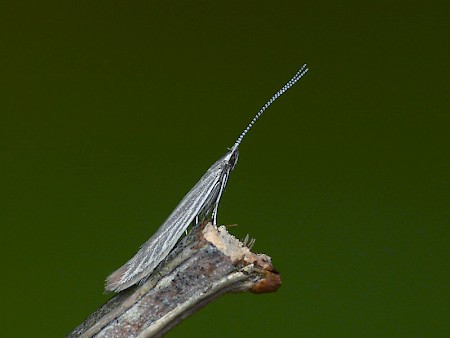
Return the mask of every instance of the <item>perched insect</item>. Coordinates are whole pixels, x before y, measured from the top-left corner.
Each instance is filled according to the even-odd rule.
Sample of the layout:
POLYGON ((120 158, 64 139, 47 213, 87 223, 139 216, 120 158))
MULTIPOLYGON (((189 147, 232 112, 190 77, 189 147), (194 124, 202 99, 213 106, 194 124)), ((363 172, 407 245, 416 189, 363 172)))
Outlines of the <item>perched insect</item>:
POLYGON ((217 213, 220 200, 226 186, 230 172, 234 169, 238 159, 238 148, 243 139, 250 129, 267 108, 279 97, 297 82, 308 70, 305 63, 298 72, 276 93, 267 102, 254 117, 226 154, 211 166, 198 182, 188 193, 151 238, 143 244, 135 256, 114 272, 107 278, 105 290, 119 292, 144 280, 172 250, 189 225, 194 221, 198 222, 211 217, 215 225, 217 220, 217 213))

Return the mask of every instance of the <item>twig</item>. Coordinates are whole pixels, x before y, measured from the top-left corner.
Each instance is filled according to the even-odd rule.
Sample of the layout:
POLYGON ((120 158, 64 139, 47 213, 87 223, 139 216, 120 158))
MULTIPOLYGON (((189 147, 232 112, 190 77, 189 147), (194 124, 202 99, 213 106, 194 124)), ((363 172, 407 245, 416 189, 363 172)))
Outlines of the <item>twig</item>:
POLYGON ((160 337, 180 322, 213 300, 226 293, 248 292, 263 293, 276 291, 281 284, 281 277, 273 268, 270 257, 264 254, 253 254, 248 247, 227 232, 224 226, 218 228, 210 223, 197 225, 177 246, 165 261, 142 285, 136 286, 119 293, 90 316, 67 337, 160 337))

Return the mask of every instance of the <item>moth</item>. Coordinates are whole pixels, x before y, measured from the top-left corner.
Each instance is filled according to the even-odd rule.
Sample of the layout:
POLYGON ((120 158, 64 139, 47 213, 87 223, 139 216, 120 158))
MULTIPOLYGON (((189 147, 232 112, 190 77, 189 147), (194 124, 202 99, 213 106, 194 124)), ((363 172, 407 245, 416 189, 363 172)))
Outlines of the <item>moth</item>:
POLYGON ((213 224, 217 224, 217 214, 220 200, 227 184, 229 176, 238 161, 238 148, 243 139, 254 124, 269 106, 307 73, 308 69, 305 63, 292 78, 278 91, 270 98, 253 118, 226 154, 212 165, 189 192, 185 196, 152 237, 143 244, 135 256, 114 272, 107 278, 105 287, 106 291, 119 292, 145 280, 153 271, 167 256, 192 222, 197 223, 206 219, 212 219, 213 224))

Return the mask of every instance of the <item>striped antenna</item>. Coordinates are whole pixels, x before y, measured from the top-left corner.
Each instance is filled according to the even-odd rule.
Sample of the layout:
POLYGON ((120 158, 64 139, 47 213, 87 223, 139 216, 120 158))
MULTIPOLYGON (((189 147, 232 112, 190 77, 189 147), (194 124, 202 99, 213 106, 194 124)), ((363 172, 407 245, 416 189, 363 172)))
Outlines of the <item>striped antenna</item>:
POLYGON ((264 112, 272 103, 289 89, 308 72, 307 64, 304 64, 296 74, 277 92, 271 97, 253 118, 246 128, 240 135, 237 139, 231 150, 235 150, 237 149, 248 132, 259 118, 264 112))

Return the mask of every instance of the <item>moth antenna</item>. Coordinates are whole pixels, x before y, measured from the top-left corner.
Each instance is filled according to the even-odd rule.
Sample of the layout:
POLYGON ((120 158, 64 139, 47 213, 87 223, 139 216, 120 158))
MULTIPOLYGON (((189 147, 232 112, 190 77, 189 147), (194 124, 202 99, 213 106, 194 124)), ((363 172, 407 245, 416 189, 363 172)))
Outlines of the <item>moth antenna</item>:
POLYGON ((279 90, 269 99, 254 117, 237 139, 233 146, 231 150, 237 149, 248 132, 259 118, 264 112, 272 103, 289 89, 308 72, 307 64, 304 64, 292 78, 279 90))

